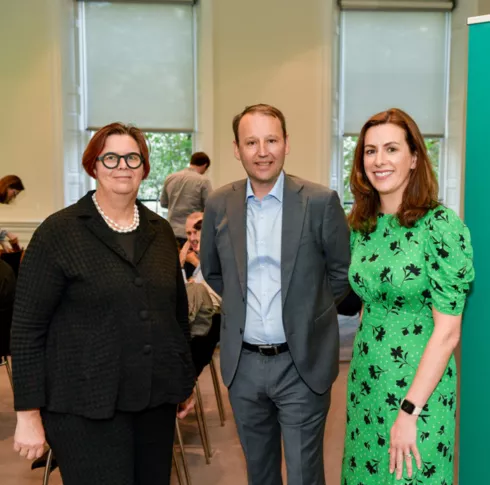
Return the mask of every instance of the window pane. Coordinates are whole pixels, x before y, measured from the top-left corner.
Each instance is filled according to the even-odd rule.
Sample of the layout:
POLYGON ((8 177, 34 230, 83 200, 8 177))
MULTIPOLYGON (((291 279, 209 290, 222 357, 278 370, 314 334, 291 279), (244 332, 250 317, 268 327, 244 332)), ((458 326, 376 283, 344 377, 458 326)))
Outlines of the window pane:
POLYGON ((166 215, 166 211, 160 207, 159 199, 165 178, 170 174, 183 169, 189 165, 190 158, 192 154, 192 135, 189 133, 145 133, 150 146, 150 163, 151 169, 148 178, 142 181, 138 195, 139 199, 152 210, 162 215, 166 215))
POLYGON ((344 135, 358 134, 364 122, 374 114, 393 107, 401 108, 409 113, 415 120, 424 134, 445 136, 447 61, 447 14, 434 12, 381 12, 349 11, 343 13, 342 43, 343 77, 344 135))
POLYGON ((99 128, 114 121, 135 124, 143 129, 190 131, 194 128, 194 83, 193 6, 166 4, 87 2, 85 7, 86 68, 87 88, 87 122, 89 128, 99 128))

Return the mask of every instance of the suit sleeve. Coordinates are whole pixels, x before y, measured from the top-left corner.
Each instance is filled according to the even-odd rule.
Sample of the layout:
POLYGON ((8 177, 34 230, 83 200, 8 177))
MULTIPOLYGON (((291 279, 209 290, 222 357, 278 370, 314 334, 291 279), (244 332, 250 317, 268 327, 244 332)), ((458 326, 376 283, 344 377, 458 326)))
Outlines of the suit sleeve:
POLYGON ((324 251, 326 256, 327 270, 334 297, 336 304, 339 304, 348 293, 350 289, 348 278, 348 270, 350 263, 350 237, 346 217, 338 196, 334 190, 329 197, 326 203, 324 215, 322 232, 324 251))
POLYGON ((15 300, 12 327, 12 341, 11 345, 14 383, 14 404, 17 411, 40 408, 46 405, 45 384, 46 379, 45 370, 45 357, 46 337, 52 317, 61 298, 67 283, 64 273, 57 263, 46 237, 45 230, 41 226, 34 234, 28 246, 20 268, 15 300))
POLYGON ((204 278, 209 285, 218 295, 222 296, 223 290, 223 283, 221 265, 216 244, 215 231, 216 210, 211 200, 206 207, 204 214, 202 230, 201 235, 200 254, 201 267, 204 278))
POLYGON ((201 202, 203 210, 205 208, 208 198, 212 191, 212 187, 210 179, 206 179, 203 183, 201 189, 201 202))

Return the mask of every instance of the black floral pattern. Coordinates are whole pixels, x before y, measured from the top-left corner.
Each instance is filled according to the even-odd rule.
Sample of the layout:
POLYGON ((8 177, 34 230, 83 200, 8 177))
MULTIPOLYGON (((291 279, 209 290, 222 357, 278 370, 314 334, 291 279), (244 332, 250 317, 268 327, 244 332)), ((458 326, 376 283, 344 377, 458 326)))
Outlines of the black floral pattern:
MULTIPOLYGON (((424 350, 434 326, 432 311, 433 305, 442 313, 461 315, 474 272, 472 264, 472 251, 468 230, 453 212, 443 206, 431 211, 411 228, 401 227, 394 216, 380 215, 376 229, 373 233, 366 235, 353 232, 352 237, 352 262, 349 274, 352 286, 364 301, 363 321, 357 333, 350 373, 347 409, 348 421, 341 484, 346 485, 392 485, 395 479, 389 472, 389 456, 390 430, 398 414, 401 401, 409 390, 424 350)), ((415 470, 411 478, 405 475, 400 483, 404 485, 448 485, 453 483, 453 466, 456 399, 456 365, 452 357, 437 387, 417 420, 419 447, 423 462, 421 470, 415 470)))

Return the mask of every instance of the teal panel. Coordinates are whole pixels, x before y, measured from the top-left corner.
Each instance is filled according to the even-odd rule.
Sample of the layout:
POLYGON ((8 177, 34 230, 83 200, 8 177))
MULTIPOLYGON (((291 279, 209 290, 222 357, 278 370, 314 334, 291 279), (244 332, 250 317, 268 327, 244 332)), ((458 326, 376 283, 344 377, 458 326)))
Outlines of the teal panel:
POLYGON ((465 221, 471 232, 475 256, 476 278, 467 305, 463 323, 460 409, 461 413, 460 430, 460 456, 459 485, 476 485, 490 484, 490 475, 488 471, 489 458, 490 416, 490 223, 490 43, 490 23, 474 24, 469 27, 469 49, 466 148, 465 203, 465 221))

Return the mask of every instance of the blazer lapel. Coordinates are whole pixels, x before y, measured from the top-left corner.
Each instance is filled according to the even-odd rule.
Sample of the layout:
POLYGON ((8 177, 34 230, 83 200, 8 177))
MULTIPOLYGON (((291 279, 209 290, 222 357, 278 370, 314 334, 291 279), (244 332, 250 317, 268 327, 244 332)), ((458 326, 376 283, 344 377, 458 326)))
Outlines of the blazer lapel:
POLYGON ((226 211, 230 235, 240 283, 244 299, 246 297, 247 287, 247 278, 246 229, 246 181, 241 181, 233 184, 233 190, 228 196, 226 204, 226 211))
POLYGON ((132 261, 130 261, 123 248, 117 243, 114 232, 110 229, 100 216, 92 216, 94 217, 84 218, 84 222, 87 228, 102 242, 108 247, 122 258, 132 263, 132 261))
POLYGON ((282 225, 281 262, 281 291, 282 303, 284 307, 293 272, 299 247, 308 199, 301 196, 302 185, 286 174, 284 184, 283 214, 282 225))
POLYGON ((149 211, 137 200, 140 216, 140 223, 139 232, 136 238, 134 260, 128 257, 125 251, 118 243, 114 231, 109 228, 97 211, 91 199, 93 190, 77 202, 78 206, 79 216, 83 221, 88 229, 103 243, 123 259, 134 265, 140 260, 152 240, 155 236, 155 231, 151 226, 148 219, 152 219, 148 215, 149 211))

